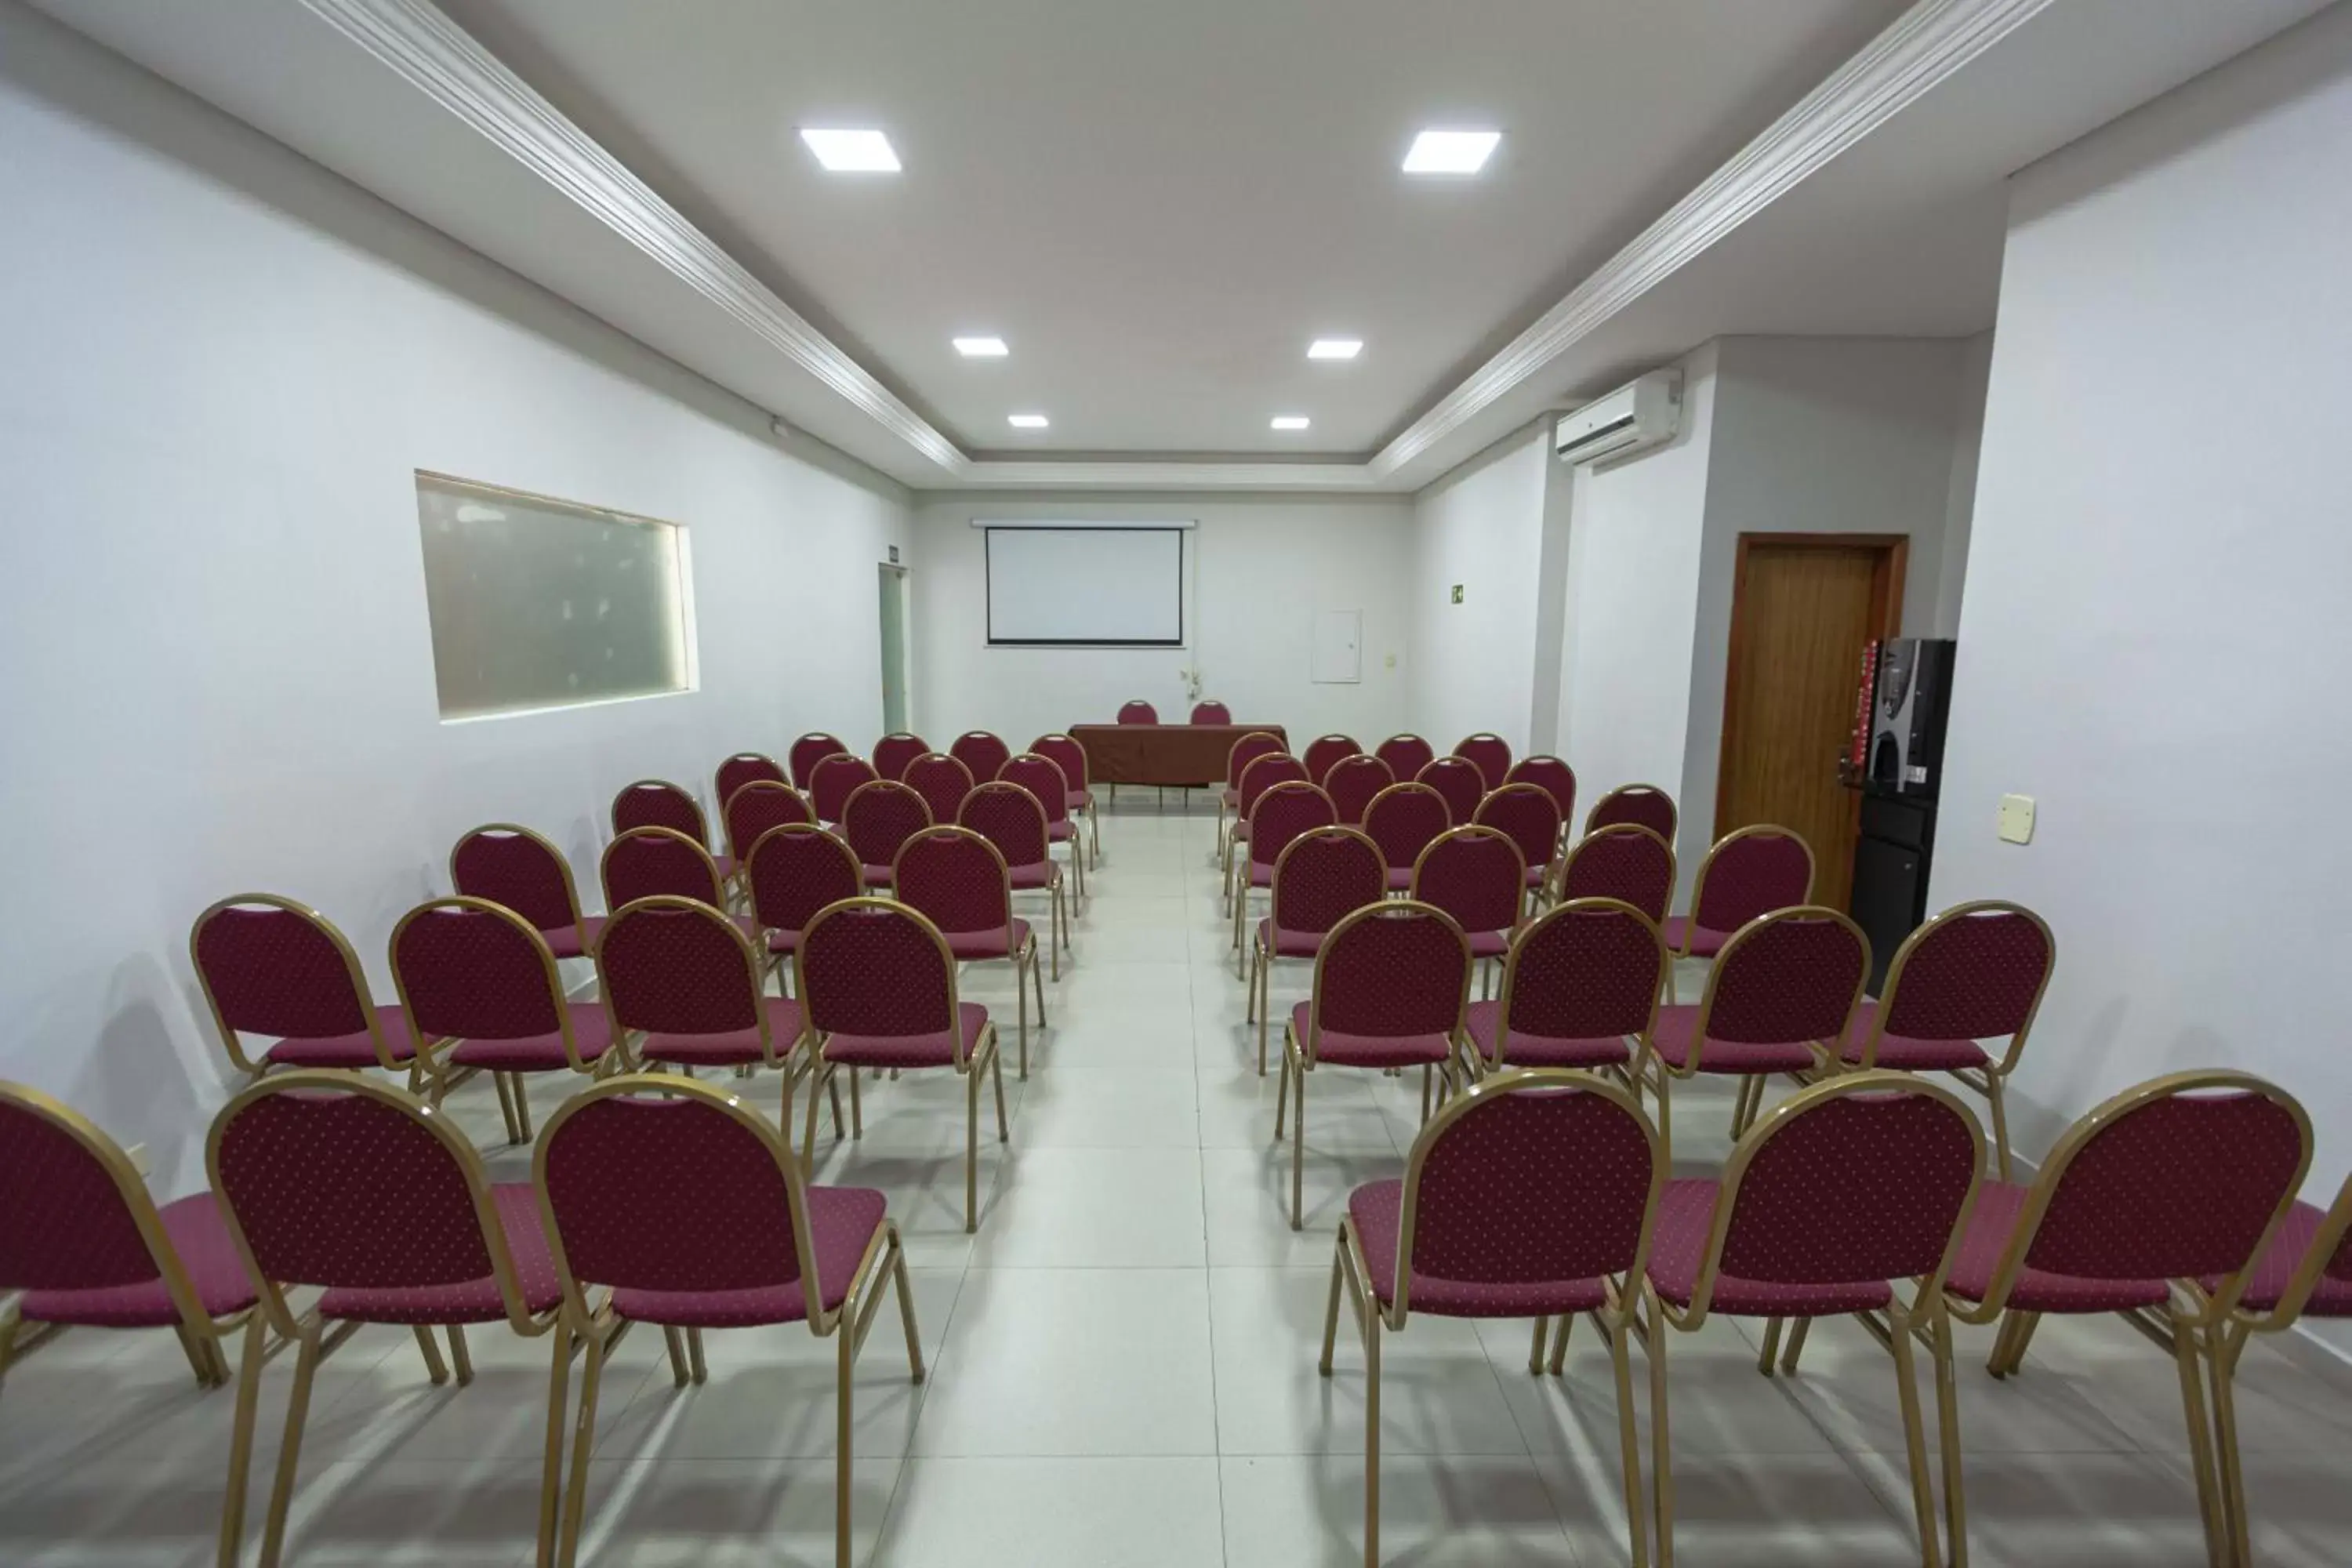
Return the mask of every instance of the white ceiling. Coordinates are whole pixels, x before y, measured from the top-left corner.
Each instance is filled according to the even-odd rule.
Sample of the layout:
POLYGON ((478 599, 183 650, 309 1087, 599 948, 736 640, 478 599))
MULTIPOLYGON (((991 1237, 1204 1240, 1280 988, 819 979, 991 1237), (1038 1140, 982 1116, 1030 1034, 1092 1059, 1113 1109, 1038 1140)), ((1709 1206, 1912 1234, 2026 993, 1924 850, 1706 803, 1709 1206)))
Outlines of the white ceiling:
POLYGON ((827 4, 814 0, 247 0, 161 7, 132 0, 36 0, 47 9, 816 437, 916 487, 1416 489, 1542 410, 1724 331, 1963 334, 1991 324, 2008 173, 2318 8, 2304 0, 1488 0, 1470 9, 1411 0, 1202 0, 1155 7, 1081 0, 827 4), (1499 125, 1504 150, 1480 178, 1432 184, 1395 169, 1413 129, 1443 121, 1499 125), (900 176, 844 178, 817 172, 792 132, 804 122, 884 126, 907 165, 900 176), (1331 332, 1367 340, 1354 363, 1307 364, 1306 341, 1331 332), (946 340, 971 330, 1003 333, 1009 360, 963 362, 946 340), (1049 411, 1054 428, 1030 437, 1003 425, 1014 407, 1049 411), (1313 416, 1305 437, 1268 432, 1275 412, 1313 416))

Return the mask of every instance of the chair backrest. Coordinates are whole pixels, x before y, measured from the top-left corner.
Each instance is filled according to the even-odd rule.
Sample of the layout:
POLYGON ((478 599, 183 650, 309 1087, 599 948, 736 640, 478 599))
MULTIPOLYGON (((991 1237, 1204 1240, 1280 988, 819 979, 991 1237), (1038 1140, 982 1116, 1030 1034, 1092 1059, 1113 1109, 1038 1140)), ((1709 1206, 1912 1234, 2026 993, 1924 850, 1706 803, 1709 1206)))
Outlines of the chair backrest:
POLYGON ((1479 769, 1486 788, 1490 790, 1500 786, 1506 781, 1512 763, 1512 752, 1508 743, 1493 732, 1479 732, 1465 738, 1457 743, 1453 754, 1469 760, 1479 769))
POLYGON ((1509 931, 1517 925, 1525 901, 1525 862, 1513 840, 1498 829, 1472 824, 1448 830, 1431 842, 1414 861, 1411 898, 1443 910, 1465 931, 1509 931))
POLYGON ((799 932, 816 912, 835 902, 864 895, 866 889, 857 856, 838 835, 812 824, 790 824, 771 829, 753 843, 746 863, 754 910, 762 928, 799 932))
POLYGON ((1308 743, 1302 756, 1310 781, 1320 785, 1331 766, 1342 758, 1361 753, 1360 745, 1352 737, 1333 733, 1320 736, 1308 743))
POLYGON ((1375 796, 1396 781, 1387 764, 1375 756, 1359 753, 1339 758, 1326 773, 1322 786, 1331 797, 1341 823, 1350 826, 1360 825, 1365 809, 1375 796))
POLYGON ((778 1043, 770 1039, 767 1010, 761 1005, 762 958, 735 922, 699 901, 656 896, 625 904, 609 916, 595 955, 602 996, 616 1028, 667 1035, 716 1035, 757 1029, 764 1058, 773 1062, 778 1043))
POLYGON ((1001 852, 982 835, 960 826, 939 824, 909 836, 898 854, 892 885, 897 900, 924 915, 941 932, 966 933, 1003 931, 1011 952, 1013 918, 1008 865, 1001 852))
POLYGON ((1814 862, 1809 844, 1798 834, 1774 826, 1761 825, 1739 829, 1715 843, 1699 868, 1693 901, 1693 923, 1709 931, 1731 931, 1772 910, 1810 902, 1814 862))
POLYGON ((1452 821, 1458 826, 1472 822, 1486 788, 1482 772, 1475 763, 1458 755, 1435 758, 1415 775, 1415 781, 1435 789, 1446 802, 1452 821))
POLYGON ((1401 781, 1412 781, 1437 755, 1431 742, 1417 734, 1402 732, 1383 740, 1375 749, 1374 754, 1389 765, 1396 778, 1401 781))
POLYGON ((908 732, 899 731, 886 735, 877 742, 872 759, 877 776, 884 780, 896 781, 902 779, 906 766, 916 758, 930 752, 929 744, 919 736, 908 732))
POLYGON ((796 739, 787 752, 792 784, 805 794, 812 788, 816 763, 827 756, 851 754, 848 747, 835 736, 821 732, 809 732, 796 739))
POLYGON ((722 761, 715 771, 715 797, 720 804, 723 816, 726 805, 741 787, 755 781, 790 783, 786 772, 772 758, 762 753, 739 752, 722 761))
POLYGON ((482 900, 457 897, 428 901, 409 911, 396 925, 390 939, 390 960, 395 984, 414 1032, 422 1039, 454 1037, 473 1040, 520 1039, 561 1033, 572 1064, 581 1067, 555 961, 540 934, 510 911, 482 900))
POLYGON ((743 784, 725 803, 722 812, 730 853, 740 861, 765 833, 775 827, 793 824, 814 825, 815 814, 804 796, 782 781, 758 779, 743 784))
POLYGON ((1272 752, 1260 754, 1245 764, 1236 789, 1236 816, 1244 821, 1249 818, 1258 799, 1268 790, 1283 784, 1312 782, 1303 761, 1284 752, 1272 752))
POLYGON ((1466 1005, 1472 959, 1464 931, 1442 910, 1416 900, 1385 900, 1344 918, 1326 937, 1317 958, 1305 1050, 1310 1061, 1316 1058, 1322 1031, 1389 1038, 1456 1034, 1466 1005))
POLYGON ((1524 758, 1512 764, 1506 776, 1505 784, 1527 783, 1539 786, 1551 795, 1558 808, 1559 819, 1563 826, 1572 823, 1577 792, 1577 782, 1574 771, 1563 759, 1549 754, 1539 754, 1524 758))
POLYGON ((1318 787, 1297 781, 1275 785, 1259 795, 1249 814, 1250 832, 1247 843, 1250 864, 1272 868, 1288 844, 1304 832, 1337 825, 1337 814, 1328 797, 1318 787))
POLYGON ((1670 908, 1675 877, 1675 859, 1669 843, 1649 829, 1637 824, 1622 823, 1594 830, 1569 848, 1559 870, 1559 896, 1563 901, 1587 898, 1606 898, 1621 900, 1639 910, 1654 923, 1663 924, 1670 908))
POLYGON ((998 780, 1023 787, 1036 799, 1050 826, 1068 820, 1068 776, 1048 757, 1027 752, 1009 760, 999 772, 998 780))
POLYGON ((1401 1323, 1407 1313, 1412 1277, 1507 1287, 1642 1275, 1667 1172, 1654 1127, 1625 1089, 1585 1073, 1518 1070, 1486 1078, 1440 1109, 1413 1142, 1405 1172, 1391 1321, 1401 1323))
POLYGON ((1366 906, 1380 902, 1386 895, 1385 865, 1378 847, 1360 831, 1345 826, 1307 830, 1282 849, 1272 875, 1270 912, 1275 928, 1286 932, 1327 933, 1339 921, 1366 906))
POLYGON ((976 784, 994 781, 1003 764, 1013 754, 1003 740, 989 731, 971 731, 961 735, 951 744, 949 754, 964 763, 976 784))
POLYGON ((1939 1284, 1958 1247, 1983 1165, 1983 1134, 1975 1118, 1946 1088, 1891 1072, 1838 1076, 1801 1090, 1766 1113, 1735 1147, 1725 1168, 1688 1311, 1703 1317, 1719 1275, 1780 1285, 1826 1285, 1921 1279, 1924 1297, 1939 1284))
POLYGON ((1655 786, 1641 784, 1630 784, 1607 792, 1594 803, 1586 821, 1585 831, 1588 836, 1605 827, 1626 824, 1646 826, 1670 846, 1675 842, 1678 816, 1672 795, 1655 786))
POLYGON ((795 956, 797 988, 809 1028, 822 1035, 898 1037, 957 1032, 958 1006, 954 962, 940 931, 920 912, 893 900, 866 897, 832 905, 810 921, 795 956))
POLYGON ((570 1098, 549 1119, 534 1151, 532 1181, 569 1312, 585 1319, 589 1286, 705 1294, 803 1284, 812 1329, 828 1332, 839 1312, 824 1309, 828 1291, 819 1274, 797 1163, 783 1137, 741 1100, 715 1086, 673 1076, 634 1075, 604 1080, 570 1098))
POLYGON ((1209 700, 1195 703, 1191 712, 1190 722, 1196 725, 1228 725, 1233 722, 1230 709, 1223 701, 1209 700))
POLYGON ((191 959, 227 1052, 239 1069, 252 1071, 238 1036, 317 1038, 367 1033, 373 1035, 381 1066, 393 1067, 388 1044, 383 1039, 362 966, 348 940, 318 911, 278 895, 247 892, 213 904, 196 918, 190 935, 191 959))
POLYGON ((2054 966, 2054 941, 2044 921, 2022 906, 1995 900, 1959 904, 1937 915, 1905 940, 1889 967, 1872 1029, 1864 1043, 1861 1066, 1873 1067, 1882 1037, 1888 1035, 1938 1040, 1981 1040, 2008 1037, 2003 1070, 2015 1064, 2054 966))
POLYGON ((710 856, 694 839, 667 827, 648 826, 625 831, 607 845, 600 863, 600 879, 608 911, 644 897, 665 895, 692 899, 723 908, 721 881, 710 856))
POLYGON ((1520 849, 1523 861, 1528 868, 1548 868, 1557 857, 1562 817, 1554 796, 1546 788, 1532 783, 1507 784, 1488 793, 1479 803, 1472 821, 1504 831, 1520 849))
POLYGON ((876 781, 879 776, 872 765, 864 759, 845 752, 822 757, 814 766, 809 794, 813 809, 821 823, 838 823, 849 795, 864 784, 876 781))
POLYGON ((950 755, 930 752, 908 762, 901 780, 922 796, 935 823, 952 823, 975 781, 966 764, 950 755))
POLYGON ((282 1292, 289 1286, 373 1289, 417 1289, 495 1279, 510 1321, 526 1326, 530 1321, 480 1157, 446 1113, 399 1089, 339 1073, 313 1071, 268 1078, 234 1097, 214 1121, 206 1144, 211 1180, 233 1240, 256 1279, 267 1281, 266 1310, 282 1331, 294 1325, 282 1292))
POLYGON ((1031 752, 1050 759, 1062 770, 1069 790, 1075 792, 1087 789, 1089 778, 1088 760, 1083 744, 1066 733, 1054 732, 1036 737, 1029 749, 1031 752))
POLYGON ((1003 780, 979 784, 966 798, 958 816, 958 825, 977 832, 997 848, 1008 867, 1034 867, 1049 860, 1048 829, 1044 808, 1028 788, 1003 780))
POLYGON ((1633 906, 1610 899, 1586 899, 1563 903, 1533 921, 1510 947, 1500 988, 1502 1029, 1497 1036, 1496 1062, 1508 1064, 1508 1037, 1513 1034, 1577 1040, 1649 1036, 1652 1030, 1670 958, 1656 925, 1633 906))
POLYGON ((542 931, 577 927, 580 917, 576 890, 568 861, 551 842, 524 825, 493 822, 470 830, 457 840, 450 852, 450 880, 456 892, 506 905, 542 931))
POLYGON ((708 848, 710 841, 702 808, 690 793, 676 784, 657 779, 644 779, 626 785, 615 795, 611 810, 612 829, 616 836, 641 826, 664 826, 682 834, 708 848))
POLYGON ((1787 1045, 1843 1039, 1869 967, 1869 942, 1844 913, 1819 906, 1795 906, 1760 917, 1740 928, 1725 944, 1708 976, 1698 1007, 1692 1050, 1685 1071, 1696 1071, 1705 1040, 1717 1039, 1754 1044, 1787 1045))
POLYGON ((1443 795, 1432 786, 1415 782, 1401 782, 1379 792, 1367 805, 1361 821, 1365 831, 1381 847, 1391 870, 1411 870, 1424 848, 1453 826, 1450 810, 1443 795))
POLYGON ((21 1290, 79 1290, 142 1284, 163 1277, 184 1317, 203 1316, 142 1181, 121 1146, 89 1120, 40 1089, 0 1080, 0 1295, 21 1290))
POLYGON ((907 838, 932 823, 929 808, 919 793, 902 783, 883 779, 859 786, 845 805, 841 825, 842 834, 866 868, 887 868, 907 838))
POLYGON ((1123 704, 1118 711, 1117 722, 1120 724, 1155 724, 1159 721, 1155 707, 1150 702, 1140 700, 1130 700, 1123 704))
POLYGON ((1225 785, 1237 791, 1247 766, 1262 756, 1283 753, 1286 749, 1280 739, 1266 731, 1254 731, 1236 737, 1229 749, 1225 785))

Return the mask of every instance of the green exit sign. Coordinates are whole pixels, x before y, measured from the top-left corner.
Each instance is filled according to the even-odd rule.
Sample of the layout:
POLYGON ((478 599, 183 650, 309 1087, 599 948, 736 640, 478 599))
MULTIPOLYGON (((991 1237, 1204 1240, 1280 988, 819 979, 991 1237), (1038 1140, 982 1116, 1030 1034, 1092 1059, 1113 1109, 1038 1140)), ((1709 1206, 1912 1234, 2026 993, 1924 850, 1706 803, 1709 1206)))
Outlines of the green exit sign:
POLYGON ((1451 602, 1455 605, 1461 605, 1464 601, 1464 584, 1457 584, 1451 586, 1451 602))

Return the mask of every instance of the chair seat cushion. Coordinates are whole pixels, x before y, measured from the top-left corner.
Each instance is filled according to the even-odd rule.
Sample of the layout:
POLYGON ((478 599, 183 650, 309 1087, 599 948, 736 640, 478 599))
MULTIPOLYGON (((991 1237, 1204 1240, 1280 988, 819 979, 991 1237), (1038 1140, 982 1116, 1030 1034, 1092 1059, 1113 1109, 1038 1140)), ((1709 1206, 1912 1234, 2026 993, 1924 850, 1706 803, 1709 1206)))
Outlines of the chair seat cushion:
MULTIPOLYGON (((1707 1038, 1699 1051, 1699 1072, 1739 1075, 1802 1071, 1816 1066, 1814 1055, 1807 1043, 1755 1043, 1707 1038)), ((1652 1037, 1659 1056, 1678 1072, 1688 1065, 1698 1011, 1697 1005, 1686 1004, 1660 1006, 1652 1037)))
MULTIPOLYGON (((708 1291, 615 1289, 611 1302, 618 1317, 673 1327, 727 1328, 804 1321, 809 1310, 804 1279, 782 1284, 708 1291)), ((886 1194, 872 1189, 810 1186, 804 1195, 823 1309, 836 1310, 845 1300, 857 1268, 886 1218, 886 1194)))
POLYGON ((1083 789, 1072 789, 1066 795, 1066 805, 1068 810, 1081 810, 1090 808, 1092 803, 1089 792, 1083 789))
POLYGON ((893 880, 893 868, 888 865, 877 865, 869 864, 861 866, 861 875, 867 889, 891 887, 893 880))
POLYGON ((1076 825, 1067 817, 1048 823, 1048 837, 1050 842, 1058 843, 1070 841, 1076 836, 1076 825))
POLYGON ((765 933, 766 945, 769 952, 775 954, 790 954, 797 952, 802 933, 799 930, 770 929, 765 933))
POLYGON ((1733 933, 1696 925, 1686 916, 1669 916, 1662 924, 1661 931, 1670 953, 1685 953, 1686 941, 1688 955, 1699 957, 1712 957, 1717 955, 1733 933))
POLYGON ((1256 941, 1259 949, 1269 950, 1276 958, 1313 958, 1318 955, 1326 931, 1275 930, 1270 919, 1263 919, 1257 923, 1256 941))
MULTIPOLYGON (((1711 1231, 1718 1185, 1713 1179, 1670 1180, 1663 1195, 1647 1275, 1663 1298, 1679 1307, 1689 1303, 1711 1231)), ((1711 1299, 1711 1310, 1738 1316, 1817 1316, 1843 1314, 1889 1306, 1894 1297, 1887 1280, 1792 1284, 1748 1279, 1717 1273, 1711 1299)))
MULTIPOLYGON (((2278 1304, 2294 1273, 2308 1254, 2326 1215, 2321 1209, 2299 1201, 2293 1205, 2250 1276, 2241 1299, 2242 1306, 2256 1312, 2268 1312, 2278 1304)), ((2336 1279, 2322 1272, 2302 1310, 2305 1315, 2317 1317, 2352 1317, 2352 1279, 2336 1279)), ((2219 1291, 2224 1281, 2217 1276, 2201 1281, 2208 1293, 2219 1291)))
POLYGON ((1502 958, 1508 952, 1512 932, 1498 931, 1476 931, 1465 933, 1470 953, 1474 959, 1502 958))
MULTIPOLYGON (((264 1053, 264 1059, 275 1066, 328 1068, 352 1068, 377 1065, 379 1059, 370 1033, 363 1031, 337 1037, 290 1037, 278 1040, 264 1053)), ((394 1062, 407 1062, 415 1056, 415 1042, 404 1009, 397 1005, 376 1005, 373 1012, 394 1062)))
POLYGON ((1386 875, 1386 887, 1390 892, 1405 892, 1410 890, 1414 868, 1409 866, 1401 868, 1392 867, 1388 869, 1386 875))
POLYGON ((739 863, 732 854, 713 854, 712 858, 713 866, 722 882, 731 879, 737 873, 739 863))
MULTIPOLYGON (((1631 1058, 1631 1049, 1622 1037, 1580 1038, 1541 1036, 1517 1030, 1510 1035, 1507 1062, 1512 1067, 1577 1068, 1624 1065, 1631 1058)), ((1465 1013, 1465 1034, 1484 1059, 1491 1063, 1497 1059, 1496 1039, 1500 1027, 1502 1003, 1498 1000, 1471 1002, 1465 1013)))
MULTIPOLYGON (((205 1312, 216 1319, 256 1305, 257 1292, 231 1238, 215 1196, 208 1192, 193 1194, 160 1207, 161 1223, 205 1312)), ((180 1316, 161 1277, 146 1281, 86 1289, 26 1291, 19 1299, 19 1314, 27 1321, 120 1328, 161 1326, 178 1323, 180 1316)))
POLYGON ((1525 867, 1523 881, 1527 889, 1538 889, 1544 886, 1550 874, 1551 865, 1549 860, 1538 863, 1530 863, 1525 867))
MULTIPOLYGON (((508 1312, 494 1275, 445 1285, 331 1289, 323 1293, 318 1305, 322 1317, 383 1323, 438 1324, 495 1321, 505 1318, 508 1312)), ((513 1259, 526 1310, 535 1316, 553 1310, 561 1304, 562 1293, 532 1184, 529 1183, 495 1184, 490 1193, 509 1251, 513 1259)))
MULTIPOLYGON (((649 1033, 637 1045, 637 1054, 643 1060, 694 1066, 731 1066, 758 1064, 765 1061, 757 1027, 708 1034, 649 1033)), ((799 1003, 790 999, 762 996, 772 1053, 779 1061, 790 1053, 802 1030, 803 1016, 799 1003)))
POLYGON ((1008 946, 1006 928, 1001 926, 972 931, 941 932, 952 957, 960 961, 970 960, 1005 959, 1025 947, 1030 941, 1031 926, 1026 920, 1015 919, 1011 921, 1012 939, 1008 946))
MULTIPOLYGON (((1988 1180, 1981 1183, 1967 1232, 1948 1279, 1951 1293, 1970 1300, 1982 1300, 2014 1230, 2030 1189, 2017 1184, 1988 1180)), ((2169 1298, 2167 1280, 2095 1279, 2025 1268, 2021 1273, 2007 1305, 2024 1310, 2080 1313, 2126 1310, 2135 1307, 2161 1305, 2169 1298)))
POLYGON ((1230 837, 1237 842, 1246 842, 1250 836, 1249 830, 1250 825, 1246 817, 1235 821, 1230 837))
POLYGON ((1050 861, 1041 861, 1026 865, 1008 867, 1010 886, 1016 890, 1035 890, 1048 889, 1058 880, 1059 868, 1050 861))
MULTIPOLYGON (((1517 1318, 1591 1310, 1606 1304, 1605 1287, 1600 1279, 1529 1282, 1446 1279, 1416 1272, 1411 1278, 1407 1311, 1474 1318, 1517 1318)), ((1361 1186, 1349 1194, 1349 1212, 1363 1251, 1371 1288, 1384 1307, 1394 1302, 1403 1182, 1392 1178, 1361 1186)))
MULTIPOLYGON (((1349 1034, 1325 1028, 1317 1038, 1315 1058, 1319 1063, 1351 1067, 1381 1068, 1445 1061, 1450 1054, 1450 1043, 1443 1034, 1407 1036, 1374 1036, 1349 1034)), ((1291 1030, 1304 1050, 1309 1037, 1310 1001, 1295 1005, 1290 1020, 1291 1030)))
MULTIPOLYGON (((952 1066, 958 1054, 957 1037, 944 1030, 933 1034, 903 1036, 855 1036, 837 1033, 825 1037, 822 1053, 825 1061, 866 1066, 913 1068, 952 1066)), ((982 1004, 964 1002, 958 1004, 961 1049, 968 1058, 988 1026, 988 1011, 982 1004)))
POLYGON ((1239 799, 1237 788, 1226 787, 1220 792, 1220 804, 1225 810, 1230 811, 1237 807, 1239 799))
MULTIPOLYGON (((1986 1068, 1991 1060, 1984 1049, 1973 1039, 1940 1040, 1889 1034, 1879 1042, 1875 1066, 1915 1072, 1986 1068)), ((1841 1053, 1843 1061, 1858 1064, 1863 1058, 1864 1047, 1877 1017, 1879 1002, 1866 999, 1858 1004, 1841 1053)))
MULTIPOLYGON (((455 1065, 502 1071, 541 1071, 567 1069, 570 1066, 559 1033, 509 1038, 467 1038, 450 1052, 448 1059, 455 1065)), ((593 1064, 613 1047, 608 1016, 601 1003, 570 1002, 565 1004, 578 1055, 583 1064, 593 1064)))
POLYGON ((584 957, 592 953, 606 922, 605 916, 584 916, 577 922, 542 930, 541 934, 547 942, 552 955, 560 960, 584 957))

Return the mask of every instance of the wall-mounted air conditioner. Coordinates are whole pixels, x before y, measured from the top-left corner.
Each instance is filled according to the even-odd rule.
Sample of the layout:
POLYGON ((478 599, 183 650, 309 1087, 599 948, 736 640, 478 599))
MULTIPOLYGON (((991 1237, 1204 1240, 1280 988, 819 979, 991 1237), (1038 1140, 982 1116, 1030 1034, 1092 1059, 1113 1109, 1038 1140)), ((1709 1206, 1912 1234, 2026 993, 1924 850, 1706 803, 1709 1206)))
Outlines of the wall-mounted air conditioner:
POLYGON ((1559 418, 1554 433, 1557 456, 1572 465, 1622 458, 1664 444, 1674 437, 1678 426, 1681 399, 1681 373, 1675 369, 1652 372, 1559 418))

